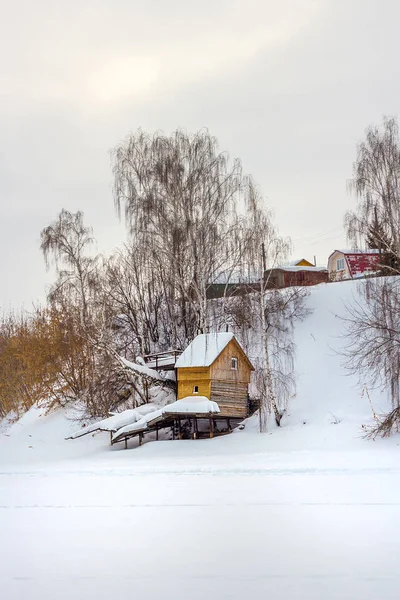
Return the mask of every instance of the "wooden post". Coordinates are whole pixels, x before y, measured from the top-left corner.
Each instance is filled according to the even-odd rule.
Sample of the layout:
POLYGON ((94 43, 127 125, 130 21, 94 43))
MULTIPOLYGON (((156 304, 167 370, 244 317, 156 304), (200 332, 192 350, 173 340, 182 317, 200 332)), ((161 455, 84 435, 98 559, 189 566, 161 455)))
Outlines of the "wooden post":
POLYGON ((125 440, 125 449, 127 449, 127 439, 126 436, 124 442, 125 440))
POLYGON ((173 423, 172 430, 173 440, 175 440, 175 419, 173 419, 173 423))
POLYGON ((156 441, 160 440, 159 439, 159 436, 158 423, 156 425, 156 441))
POLYGON ((110 445, 112 445, 112 431, 110 431, 110 445))
POLYGON ((211 417, 209 418, 210 432, 209 437, 212 438, 213 438, 213 419, 211 417))
POLYGON ((139 446, 143 445, 142 444, 142 441, 143 433, 139 433, 139 446))
POLYGON ((227 422, 228 432, 231 433, 232 433, 232 429, 230 424, 230 420, 231 419, 227 418, 227 422))
POLYGON ((179 416, 178 421, 178 429, 179 439, 182 440, 181 424, 181 420, 179 416))
POLYGON ((193 439, 197 439, 197 429, 198 431, 197 422, 197 417, 195 416, 193 420, 193 439))

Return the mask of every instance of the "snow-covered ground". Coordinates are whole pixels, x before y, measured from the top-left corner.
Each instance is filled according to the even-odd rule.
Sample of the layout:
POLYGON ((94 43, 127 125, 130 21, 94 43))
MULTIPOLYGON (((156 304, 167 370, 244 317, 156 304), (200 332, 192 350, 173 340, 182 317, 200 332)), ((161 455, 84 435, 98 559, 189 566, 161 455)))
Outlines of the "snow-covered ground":
MULTIPOLYGON (((398 566, 400 515, 400 437, 369 442, 361 438, 361 425, 371 423, 371 408, 354 378, 345 375, 340 354, 342 322, 337 318, 358 288, 352 281, 314 287, 307 302, 314 311, 297 329, 299 387, 282 428, 258 435, 256 418, 249 421, 243 431, 210 440, 147 443, 137 449, 137 440, 130 440, 130 450, 110 445, 108 432, 65 441, 77 426, 61 411, 45 416, 40 409, 33 409, 0 437, 0 596, 2 600, 104 599, 112 597, 165 598, 231 598, 389 600, 399 598, 400 578, 398 566)), ((377 413, 386 406, 385 396, 369 391, 377 413)))

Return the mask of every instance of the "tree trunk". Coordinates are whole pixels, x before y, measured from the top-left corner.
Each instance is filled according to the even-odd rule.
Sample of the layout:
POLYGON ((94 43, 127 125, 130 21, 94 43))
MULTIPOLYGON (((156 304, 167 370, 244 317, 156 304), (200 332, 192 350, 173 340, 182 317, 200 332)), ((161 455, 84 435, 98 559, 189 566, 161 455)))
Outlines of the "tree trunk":
POLYGON ((266 307, 265 306, 265 271, 266 267, 265 262, 265 252, 264 245, 262 243, 260 289, 260 299, 261 321, 262 335, 264 355, 265 365, 265 385, 266 397, 262 398, 259 411, 260 415, 259 424, 260 422, 260 432, 265 432, 267 423, 266 422, 268 413, 266 404, 267 398, 274 413, 275 419, 277 426, 280 426, 282 415, 278 408, 274 391, 271 367, 269 354, 267 328, 265 314, 266 307))

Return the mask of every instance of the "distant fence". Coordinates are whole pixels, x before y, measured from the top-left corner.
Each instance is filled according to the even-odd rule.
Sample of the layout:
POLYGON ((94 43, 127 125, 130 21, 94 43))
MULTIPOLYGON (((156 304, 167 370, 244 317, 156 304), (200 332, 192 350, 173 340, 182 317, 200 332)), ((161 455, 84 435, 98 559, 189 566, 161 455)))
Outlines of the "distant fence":
MULTIPOLYGON (((289 287, 295 287, 312 286, 321 283, 329 283, 329 274, 327 270, 315 269, 315 272, 312 268, 301 270, 286 270, 282 268, 277 268, 266 271, 265 275, 266 285, 266 289, 281 289, 289 287)), ((215 299, 225 297, 238 297, 260 291, 260 281, 251 283, 230 283, 226 284, 220 283, 210 284, 207 289, 207 299, 215 299)))

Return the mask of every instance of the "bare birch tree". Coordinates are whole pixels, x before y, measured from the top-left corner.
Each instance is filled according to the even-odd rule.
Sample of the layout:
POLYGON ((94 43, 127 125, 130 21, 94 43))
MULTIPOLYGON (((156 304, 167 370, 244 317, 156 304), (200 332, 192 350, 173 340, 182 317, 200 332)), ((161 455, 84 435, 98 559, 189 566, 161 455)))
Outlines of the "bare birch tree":
MULTIPOLYGON (((395 118, 385 118, 382 128, 368 127, 364 140, 358 146, 351 187, 356 193, 358 203, 355 211, 346 214, 347 237, 356 247, 366 242, 369 247, 378 249, 381 253, 380 266, 381 274, 400 274, 400 143, 398 123, 395 118)), ((392 403, 392 411, 387 415, 380 415, 376 427, 372 428, 371 435, 387 435, 400 425, 400 411, 399 381, 400 375, 400 289, 397 279, 378 278, 369 280, 359 288, 360 300, 354 299, 345 319, 347 326, 346 364, 351 372, 358 374, 361 382, 388 390, 392 403)))
POLYGON ((347 308, 347 314, 344 319, 346 326, 346 331, 345 335, 346 345, 343 353, 346 358, 346 367, 350 372, 358 375, 360 384, 385 390, 389 394, 393 410, 386 414, 376 416, 376 424, 371 429, 369 434, 372 438, 378 435, 388 436, 393 431, 398 431, 400 423, 400 283, 397 278, 372 278, 363 283, 360 289, 360 299, 354 298, 352 302, 347 308))
MULTIPOLYGON (((276 424, 280 425, 283 414, 285 395, 278 399, 276 388, 277 379, 273 370, 271 362, 272 341, 270 337, 272 330, 272 323, 268 319, 271 307, 271 298, 268 291, 269 283, 269 277, 267 269, 271 269, 277 266, 289 253, 291 246, 290 238, 285 239, 279 236, 272 222, 272 215, 263 209, 262 200, 255 185, 250 184, 250 197, 252 209, 249 218, 247 230, 252 232, 242 257, 242 262, 247 264, 247 269, 251 272, 258 272, 259 287, 258 300, 258 313, 259 317, 257 329, 260 331, 262 344, 262 359, 260 367, 256 376, 258 380, 257 385, 260 396, 259 418, 260 432, 266 431, 269 414, 273 412, 276 424)), ((284 356, 277 351, 276 355, 277 363, 284 356)))
POLYGON ((56 267, 58 278, 49 293, 49 300, 56 302, 63 298, 80 308, 83 324, 88 325, 90 303, 94 293, 97 280, 97 257, 90 257, 87 253, 94 241, 92 229, 83 225, 83 212, 71 213, 63 209, 55 221, 41 231, 41 247, 47 266, 53 261, 56 267))
MULTIPOLYGON (((356 210, 350 211, 346 214, 345 223, 349 240, 355 247, 362 247, 366 244, 380 250, 383 256, 391 253, 400 258, 400 143, 398 123, 395 118, 384 118, 382 128, 372 126, 367 129, 365 139, 358 145, 356 159, 353 169, 353 176, 349 188, 356 193, 357 203, 356 210)), ((392 272, 398 272, 398 268, 393 267, 392 272)), ((386 267, 390 266, 383 261, 386 267)))
POLYGON ((147 270, 158 270, 171 320, 174 325, 172 333, 172 345, 185 345, 197 333, 207 331, 210 325, 207 307, 207 288, 223 274, 227 278, 237 265, 243 250, 245 215, 253 209, 249 178, 244 176, 239 160, 230 161, 226 154, 219 152, 216 140, 205 131, 191 135, 179 130, 169 137, 159 134, 152 136, 140 131, 130 136, 114 150, 114 197, 118 212, 124 207, 126 220, 135 246, 140 245, 148 257, 147 270))
POLYGON ((165 306, 162 283, 157 269, 149 269, 147 251, 140 245, 125 247, 105 262, 104 277, 104 291, 106 300, 111 304, 111 309, 114 314, 114 326, 118 339, 118 345, 121 352, 124 356, 144 356, 152 352, 170 348, 172 336, 171 321, 165 306))
POLYGON ((63 335, 65 351, 60 354, 56 345, 54 355, 50 358, 58 372, 58 381, 48 395, 62 403, 66 401, 80 401, 85 408, 86 413, 91 416, 106 415, 109 409, 114 409, 120 400, 125 397, 126 387, 124 379, 116 366, 111 352, 107 352, 105 348, 113 346, 113 333, 110 326, 112 314, 102 292, 102 283, 99 271, 99 257, 89 255, 94 240, 91 228, 84 226, 82 212, 72 213, 62 210, 57 219, 41 232, 41 248, 48 266, 52 260, 56 266, 57 278, 48 295, 49 309, 43 316, 44 332, 54 323, 54 335, 63 335))

